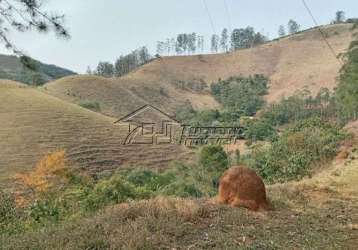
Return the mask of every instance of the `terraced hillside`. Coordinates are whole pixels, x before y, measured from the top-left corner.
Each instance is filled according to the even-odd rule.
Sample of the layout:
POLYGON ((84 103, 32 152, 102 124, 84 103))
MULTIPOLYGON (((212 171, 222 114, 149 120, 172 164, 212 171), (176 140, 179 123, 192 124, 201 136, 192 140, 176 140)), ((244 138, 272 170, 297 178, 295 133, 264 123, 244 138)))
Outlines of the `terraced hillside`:
MULTIPOLYGON (((82 101, 95 101, 101 105, 103 113, 116 117, 124 115, 134 110, 144 102, 151 104, 168 112, 174 111, 177 106, 187 101, 191 102, 194 107, 198 109, 219 107, 219 105, 209 93, 209 85, 220 78, 224 79, 236 75, 264 74, 270 78, 271 84, 267 100, 271 102, 278 101, 283 95, 290 96, 297 90, 307 86, 314 94, 322 87, 333 89, 336 85, 336 78, 341 67, 339 61, 334 57, 322 38, 318 29, 316 28, 277 40, 254 48, 239 50, 232 53, 208 55, 165 57, 158 59, 119 79, 105 79, 89 76, 78 76, 68 77, 48 84, 44 87, 48 93, 71 102, 78 103, 82 101)), ((339 24, 321 27, 326 35, 328 40, 337 54, 345 52, 352 39, 352 24, 339 24)))
POLYGON ((73 103, 80 104, 86 102, 99 104, 101 113, 113 117, 119 118, 129 113, 146 104, 150 104, 173 115, 175 108, 188 100, 197 108, 200 109, 219 107, 219 105, 213 97, 207 91, 197 92, 190 91, 177 88, 166 81, 154 81, 145 78, 138 80, 134 80, 125 78, 113 79, 108 79, 96 76, 81 75, 83 76, 69 76, 47 84, 42 88, 45 92, 59 98, 73 103))
POLYGON ((99 168, 103 171, 121 167, 134 165, 139 166, 162 167, 167 165, 171 161, 177 159, 185 159, 191 156, 185 149, 177 145, 121 145, 127 134, 128 127, 114 124, 115 119, 84 109, 76 105, 67 103, 57 98, 45 94, 35 89, 9 81, 0 81, 0 179, 6 178, 21 170, 32 168, 40 157, 49 152, 60 149, 65 149, 70 162, 75 166, 87 168, 91 171, 95 171, 99 168))

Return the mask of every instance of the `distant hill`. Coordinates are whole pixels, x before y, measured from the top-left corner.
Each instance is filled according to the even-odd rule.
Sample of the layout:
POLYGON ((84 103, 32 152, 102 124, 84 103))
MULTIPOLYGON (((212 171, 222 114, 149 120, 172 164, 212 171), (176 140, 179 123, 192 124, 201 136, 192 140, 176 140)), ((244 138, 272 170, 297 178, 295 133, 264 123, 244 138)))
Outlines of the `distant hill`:
POLYGON ((76 74, 75 72, 53 65, 45 64, 36 60, 33 60, 37 67, 37 72, 35 72, 25 68, 17 56, 0 55, 0 79, 8 79, 32 85, 41 85, 49 81, 55 80, 63 77, 76 74))
MULTIPOLYGON (((95 76, 70 76, 44 85, 45 92, 70 102, 78 104, 84 101, 98 103, 101 107, 101 113, 115 117, 120 117, 145 104, 151 104, 169 113, 174 111, 179 106, 189 101, 195 109, 211 109, 221 107, 210 93, 210 84, 216 81, 238 75, 245 75, 262 74, 270 78, 270 85, 269 92, 266 98, 268 102, 277 102, 284 96, 290 96, 296 91, 306 87, 315 94, 322 88, 332 89, 337 85, 336 81, 341 65, 328 48, 317 27, 252 48, 239 50, 234 52, 210 55, 176 56, 159 58, 120 78, 107 79, 95 76)), ((321 27, 331 45, 337 54, 343 53, 347 50, 352 39, 352 24, 336 24, 321 27)))

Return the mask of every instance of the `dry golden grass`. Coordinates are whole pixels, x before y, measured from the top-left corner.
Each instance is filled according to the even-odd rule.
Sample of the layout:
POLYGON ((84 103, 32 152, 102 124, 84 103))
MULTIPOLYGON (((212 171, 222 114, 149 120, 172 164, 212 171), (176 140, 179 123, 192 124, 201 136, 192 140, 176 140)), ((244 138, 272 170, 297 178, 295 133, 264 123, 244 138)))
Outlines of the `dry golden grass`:
POLYGON ((11 88, 24 88, 28 87, 28 86, 22 83, 21 83, 14 81, 10 80, 6 80, 0 79, 0 89, 11 88))
POLYGON ((0 180, 13 176, 20 171, 33 168, 40 158, 48 153, 61 149, 65 150, 71 166, 84 167, 88 170, 95 171, 99 170, 103 171, 110 170, 125 166, 147 166, 156 168, 166 166, 172 160, 181 159, 186 160, 189 156, 185 148, 178 145, 122 145, 127 133, 128 128, 114 124, 115 119, 87 110, 43 93, 33 88, 20 88, 13 84, 8 87, 0 83, 1 88, 0 95, 0 180))
MULTIPOLYGON (((188 88, 184 89, 177 87, 182 84, 205 82, 209 86, 212 82, 240 74, 244 75, 263 74, 269 77, 272 82, 266 99, 270 102, 278 101, 283 96, 291 96, 295 91, 307 86, 314 94, 322 87, 333 89, 336 85, 336 78, 341 66, 331 53, 317 29, 313 29, 253 48, 240 50, 230 53, 211 55, 179 56, 165 57, 156 60, 121 78, 106 79, 93 76, 79 76, 67 77, 45 85, 45 90, 51 94, 65 100, 76 103, 87 100, 99 102, 104 114, 116 117, 122 116, 134 110, 145 103, 149 103, 167 112, 173 112, 177 106, 189 100, 195 108, 200 109, 220 107, 212 96, 208 94, 208 89, 201 91, 196 91, 188 88)), ((351 24, 326 25, 322 28, 328 37, 329 42, 337 53, 344 53, 352 40, 351 24)))

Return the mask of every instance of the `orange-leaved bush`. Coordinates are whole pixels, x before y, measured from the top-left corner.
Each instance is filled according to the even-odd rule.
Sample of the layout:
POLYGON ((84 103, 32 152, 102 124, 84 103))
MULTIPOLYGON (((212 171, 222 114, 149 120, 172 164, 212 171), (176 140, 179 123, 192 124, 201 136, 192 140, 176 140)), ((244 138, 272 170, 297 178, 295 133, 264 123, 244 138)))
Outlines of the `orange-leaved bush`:
POLYGON ((43 157, 37 164, 35 168, 31 171, 25 174, 18 174, 14 177, 18 182, 22 188, 22 191, 16 192, 16 200, 18 205, 23 205, 29 201, 29 200, 39 198, 39 196, 43 195, 51 191, 59 190, 67 184, 69 180, 69 169, 66 165, 65 156, 65 150, 61 150, 49 154, 43 157))

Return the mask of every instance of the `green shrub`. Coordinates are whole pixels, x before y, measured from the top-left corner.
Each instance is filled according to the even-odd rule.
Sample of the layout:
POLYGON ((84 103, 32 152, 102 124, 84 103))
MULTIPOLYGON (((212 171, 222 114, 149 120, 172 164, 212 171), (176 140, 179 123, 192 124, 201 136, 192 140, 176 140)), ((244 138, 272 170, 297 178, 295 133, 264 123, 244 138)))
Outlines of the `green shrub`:
POLYGON ((4 192, 5 191, 0 190, 0 238, 4 235, 10 235, 23 232, 25 228, 25 226, 24 222, 26 217, 25 216, 22 209, 16 207, 15 197, 12 194, 4 192))
POLYGON ((291 180, 300 179, 304 176, 309 175, 313 169, 313 165, 320 162, 328 160, 335 156, 340 141, 347 136, 341 132, 339 128, 329 123, 324 122, 317 118, 313 118, 300 122, 291 128, 286 129, 282 135, 268 148, 261 147, 255 150, 251 156, 252 159, 248 161, 252 167, 259 171, 261 176, 270 182, 283 182, 291 180))
POLYGON ((197 112, 194 109, 189 101, 187 101, 182 105, 177 107, 175 111, 175 118, 183 123, 191 124, 191 122, 190 121, 195 118, 197 112))
POLYGON ((258 120, 254 119, 256 120, 247 120, 243 125, 245 128, 245 138, 251 140, 251 141, 264 140, 273 140, 277 135, 276 131, 272 125, 265 119, 258 120))
POLYGON ((51 221, 59 221, 60 212, 60 208, 59 207, 56 203, 56 201, 46 200, 42 200, 44 201, 36 201, 32 204, 28 210, 28 214, 30 218, 31 218, 36 222, 43 222, 48 220, 51 221))
POLYGON ((11 220, 15 217, 16 217, 16 206, 15 202, 14 197, 0 190, 0 224, 3 224, 11 220))
POLYGON ((206 171, 211 172, 224 172, 228 167, 229 162, 228 157, 221 145, 207 145, 209 146, 204 146, 201 150, 199 156, 199 163, 206 171))
POLYGON ((199 185, 196 183, 191 183, 184 180, 181 180, 174 182, 163 189, 161 193, 165 195, 179 197, 183 198, 192 197, 199 198, 204 196, 203 192, 200 189, 199 185))
POLYGON ((97 183, 94 188, 92 192, 91 191, 85 200, 85 205, 88 210, 95 210, 107 204, 115 204, 119 203, 124 202, 130 199, 134 199, 139 196, 140 190, 137 190, 134 185, 127 181, 122 175, 118 174, 114 174, 110 179, 106 180, 102 180, 97 183))
POLYGON ((4 232, 3 233, 11 231, 10 229, 16 222, 18 215, 14 198, 13 196, 4 192, 0 190, 0 232, 4 232))
POLYGON ((101 111, 100 104, 97 102, 85 101, 83 101, 79 103, 80 106, 87 109, 91 109, 90 110, 98 112, 101 111))
POLYGON ((159 190, 173 182, 176 178, 175 172, 171 171, 166 171, 159 173, 154 172, 150 170, 134 170, 129 172, 126 176, 127 181, 134 185, 136 188, 140 187, 151 192, 155 192, 159 190))

